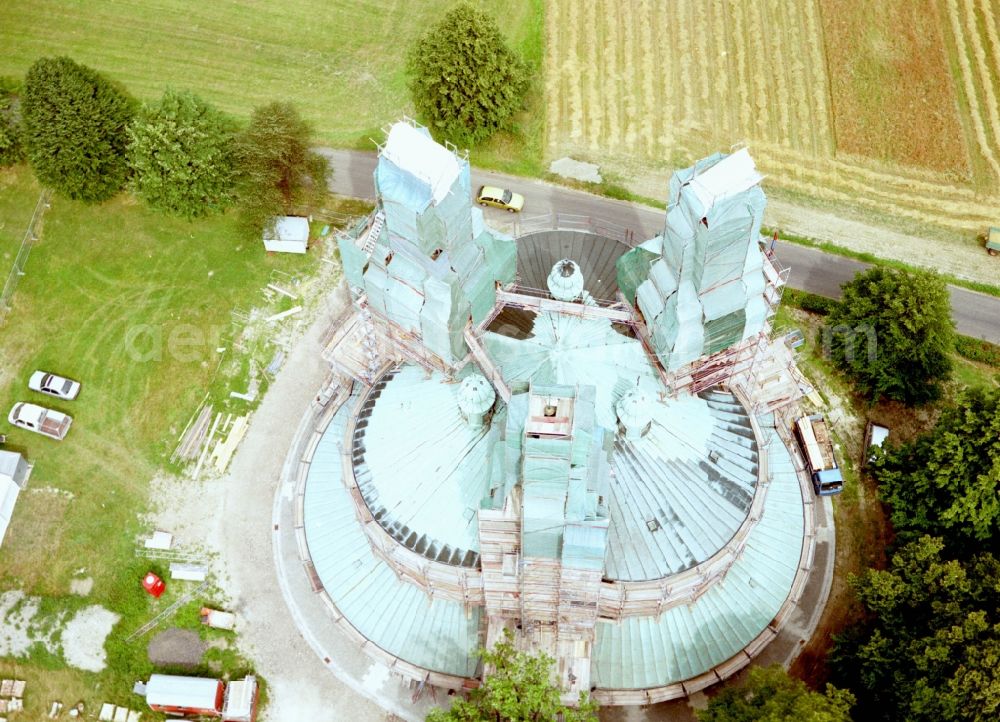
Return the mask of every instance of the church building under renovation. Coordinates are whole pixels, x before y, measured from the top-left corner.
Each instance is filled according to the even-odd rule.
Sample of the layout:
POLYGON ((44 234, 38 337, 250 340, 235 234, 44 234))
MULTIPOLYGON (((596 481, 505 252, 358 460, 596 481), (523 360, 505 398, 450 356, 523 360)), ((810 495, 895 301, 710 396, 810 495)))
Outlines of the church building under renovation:
POLYGON ((477 685, 484 673, 477 651, 510 631, 518 647, 550 655, 567 701, 589 691, 601 704, 645 704, 684 696, 735 674, 772 641, 803 592, 813 555, 812 491, 797 471, 780 413, 806 390, 784 343, 771 340, 771 322, 787 276, 759 233, 766 200, 748 151, 712 155, 672 175, 662 233, 639 244, 586 229, 550 227, 515 238, 489 227, 474 202, 467 157, 434 141, 423 127, 404 120, 388 129, 374 176, 378 207, 364 223, 338 241, 353 306, 332 332, 324 353, 339 381, 299 490, 300 547, 315 587, 339 626, 366 651, 406 678, 454 690, 477 685))

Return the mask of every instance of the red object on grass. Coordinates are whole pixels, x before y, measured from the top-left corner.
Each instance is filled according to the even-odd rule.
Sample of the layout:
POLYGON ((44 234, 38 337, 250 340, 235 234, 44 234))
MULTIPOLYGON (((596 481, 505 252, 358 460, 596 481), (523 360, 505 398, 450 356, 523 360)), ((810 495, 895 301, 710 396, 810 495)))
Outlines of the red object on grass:
POLYGON ((152 572, 148 572, 143 578, 142 585, 146 592, 156 598, 159 598, 165 590, 165 582, 158 576, 152 572))

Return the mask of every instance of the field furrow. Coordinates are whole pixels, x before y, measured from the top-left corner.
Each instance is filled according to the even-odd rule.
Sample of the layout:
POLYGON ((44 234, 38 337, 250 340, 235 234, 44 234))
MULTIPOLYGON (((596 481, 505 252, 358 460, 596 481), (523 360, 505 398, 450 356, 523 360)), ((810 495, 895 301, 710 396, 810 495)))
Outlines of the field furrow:
POLYGON ((994 88, 993 80, 990 75, 986 53, 978 28, 973 0, 962 0, 964 13, 963 17, 969 45, 976 60, 976 66, 984 96, 984 104, 987 110, 994 149, 1000 140, 1000 111, 997 106, 997 98, 994 88))
MULTIPOLYGON (((770 107, 771 96, 767 74, 769 65, 763 41, 763 29, 759 12, 759 2, 747 2, 742 5, 746 20, 746 34, 750 47, 750 66, 752 70, 751 77, 754 91, 753 104, 755 124, 751 134, 752 139, 768 140, 777 137, 771 130, 770 107)), ((744 42, 739 37, 736 42, 744 42)))
MULTIPOLYGON (((601 45, 595 45, 594 49, 599 49, 600 56, 603 61, 602 70, 602 99, 605 118, 605 139, 610 145, 617 147, 621 145, 622 139, 620 114, 622 107, 622 99, 619 93, 621 89, 618 84, 618 64, 622 51, 620 31, 621 27, 618 16, 619 5, 612 3, 602 3, 604 12, 600 22, 605 34, 604 41, 601 45)), ((591 138, 591 147, 596 150, 601 147, 601 138, 591 138)))
POLYGON ((663 71, 653 36, 652 22, 653 18, 649 0, 641 0, 638 4, 637 18, 640 34, 638 45, 635 50, 641 55, 638 65, 642 86, 639 125, 640 142, 645 154, 654 155, 656 147, 656 136, 655 132, 657 116, 664 111, 656 102, 657 97, 655 79, 663 77, 663 71))
POLYGON ((994 153, 988 138, 976 89, 976 85, 962 28, 962 24, 958 9, 957 0, 944 0, 954 40, 956 44, 961 77, 966 96, 970 109, 970 119, 973 125, 979 150, 981 154, 990 166, 996 178, 1000 180, 1000 166, 994 153))
POLYGON ((989 47, 991 51, 991 57, 993 62, 992 67, 994 77, 1000 78, 1000 33, 998 33, 997 23, 1000 22, 1000 16, 995 12, 994 7, 990 0, 979 0, 980 10, 983 17, 983 23, 987 34, 989 47))
MULTIPOLYGON (((676 30, 673 36, 674 43, 672 46, 679 57, 680 77, 683 94, 683 107, 680 120, 682 127, 689 128, 695 119, 694 103, 695 93, 694 86, 695 82, 693 64, 693 55, 691 51, 690 42, 691 35, 696 29, 692 27, 690 17, 690 0, 676 0, 677 20, 676 30)), ((669 12, 671 7, 667 6, 664 12, 669 12)))
POLYGON ((736 134, 739 126, 737 117, 739 93, 732 88, 738 88, 737 84, 732 82, 735 76, 735 64, 733 56, 726 44, 726 34, 720 30, 726 26, 726 16, 722 0, 712 0, 707 21, 712 30, 711 34, 713 40, 712 51, 714 58, 709 86, 716 105, 714 117, 710 119, 716 130, 716 135, 731 138, 736 134))
POLYGON ((789 17, 787 22, 803 29, 803 40, 795 47, 804 49, 809 59, 806 70, 810 115, 809 120, 812 127, 815 145, 812 149, 813 153, 819 155, 832 155, 835 149, 835 144, 832 130, 830 100, 823 36, 818 16, 815 0, 805 0, 799 4, 804 13, 804 17, 789 17))
MULTIPOLYGON (((565 23, 568 30, 566 63, 563 70, 569 92, 570 139, 577 144, 584 140, 584 129, 587 112, 584 103, 584 95, 581 86, 581 69, 579 29, 580 20, 577 16, 577 4, 570 2, 566 4, 565 23)), ((589 107, 600 101, 595 91, 596 86, 592 85, 588 89, 589 107)), ((585 78, 592 84, 597 83, 592 74, 585 78)), ((593 28, 592 24, 584 27, 593 28)))
POLYGON ((737 0, 729 0, 727 14, 731 22, 732 34, 731 50, 735 47, 736 55, 737 73, 734 80, 739 90, 740 105, 739 112, 740 121, 739 136, 746 135, 754 121, 753 108, 750 96, 750 77, 747 66, 747 57, 742 8, 737 0))
POLYGON ((764 0, 759 5, 763 28, 769 28, 766 32, 766 49, 768 62, 767 66, 773 77, 772 86, 775 92, 773 102, 777 110, 778 134, 771 137, 771 141, 802 148, 800 133, 807 127, 800 123, 793 124, 791 118, 791 108, 799 103, 795 96, 789 92, 787 72, 792 70, 785 53, 785 48, 788 29, 775 20, 780 17, 779 0, 764 0))
POLYGON ((616 72, 615 81, 623 96, 622 113, 623 138, 625 147, 635 148, 641 122, 638 110, 642 103, 637 96, 642 94, 642 87, 637 81, 635 57, 639 54, 641 63, 641 49, 636 41, 635 27, 636 23, 635 12, 636 8, 632 3, 620 5, 620 17, 623 66, 620 74, 616 72))

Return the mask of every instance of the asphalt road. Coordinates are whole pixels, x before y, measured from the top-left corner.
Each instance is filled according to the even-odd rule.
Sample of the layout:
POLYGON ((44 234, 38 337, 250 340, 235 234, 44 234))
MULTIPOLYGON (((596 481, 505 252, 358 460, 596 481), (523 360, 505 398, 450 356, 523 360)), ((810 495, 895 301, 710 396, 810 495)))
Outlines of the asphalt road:
MULTIPOLYGON (((638 239, 650 238, 663 230, 664 211, 633 203, 608 198, 535 180, 478 170, 474 168, 472 174, 473 187, 489 183, 516 190, 526 197, 524 217, 555 213, 590 217, 632 230, 638 239)), ((858 261, 806 247, 778 241, 776 248, 779 260, 791 269, 788 286, 833 298, 840 297, 840 286, 870 265, 858 261)), ((1000 298, 949 285, 953 314, 958 332, 1000 344, 1000 298)), ((332 192, 359 198, 374 198, 373 174, 377 158, 374 153, 324 149, 323 153, 331 159, 334 175, 331 185, 332 192)), ((506 212, 489 209, 486 214, 502 221, 510 221, 506 212)))

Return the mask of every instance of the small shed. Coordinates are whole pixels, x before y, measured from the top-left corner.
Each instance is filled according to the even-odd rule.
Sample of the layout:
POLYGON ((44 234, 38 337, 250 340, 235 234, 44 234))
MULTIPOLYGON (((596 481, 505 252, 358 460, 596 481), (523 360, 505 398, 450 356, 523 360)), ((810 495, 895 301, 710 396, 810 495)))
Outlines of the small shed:
POLYGON ((20 491, 27 486, 28 479, 32 467, 21 454, 9 451, 0 451, 0 545, 2 542, 11 519, 16 501, 20 491))
POLYGON ((267 225, 263 234, 263 240, 266 251, 272 252, 297 253, 306 254, 309 236, 309 222, 306 217, 294 216, 275 217, 267 225))

